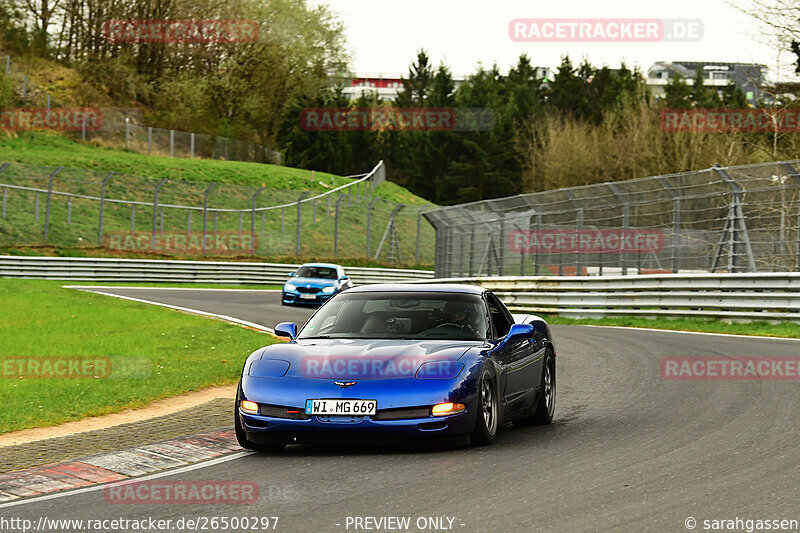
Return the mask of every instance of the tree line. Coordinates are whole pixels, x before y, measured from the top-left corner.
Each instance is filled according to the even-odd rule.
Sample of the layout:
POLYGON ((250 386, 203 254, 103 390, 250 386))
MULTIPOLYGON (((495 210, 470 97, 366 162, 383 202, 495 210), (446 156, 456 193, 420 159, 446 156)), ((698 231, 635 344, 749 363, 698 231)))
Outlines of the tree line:
MULTIPOLYGON (((342 24, 324 6, 312 7, 303 0, 0 0, 0 47, 15 56, 44 58, 76 69, 86 89, 78 96, 89 106, 99 93, 121 106, 143 108, 148 125, 243 138, 281 150, 287 165, 348 175, 369 168, 379 159, 386 161, 390 178, 436 204, 452 204, 555 188, 684 171, 719 164, 741 164, 798 157, 797 132, 666 132, 659 119, 662 109, 742 108, 748 105, 742 92, 733 82, 720 90, 706 85, 700 71, 690 85, 675 76, 668 82, 663 99, 654 98, 640 69, 623 65, 618 70, 564 57, 550 80, 539 79, 534 60, 523 54, 509 70, 480 66, 463 80, 456 80, 446 63, 436 64, 423 49, 412 61, 396 100, 386 103, 367 91, 352 100, 342 92, 351 75, 342 24), (390 128, 361 131, 311 131, 300 124, 305 111, 317 108, 438 109, 488 109, 493 115, 493 127, 484 131, 400 131, 390 128), (172 43, 116 41, 107 37, 107 21, 123 19, 150 20, 214 19, 255 21, 259 38, 249 42, 172 43)), ((769 105, 777 110, 797 105, 793 95, 775 93, 769 105)))

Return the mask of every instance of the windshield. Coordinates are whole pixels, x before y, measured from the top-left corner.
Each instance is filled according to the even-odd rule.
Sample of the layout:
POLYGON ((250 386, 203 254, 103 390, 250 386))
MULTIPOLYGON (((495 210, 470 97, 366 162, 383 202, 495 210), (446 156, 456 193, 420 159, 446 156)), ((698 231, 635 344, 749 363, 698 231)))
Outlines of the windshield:
POLYGON ((486 338, 487 322, 485 307, 480 297, 476 295, 455 293, 393 292, 342 293, 317 312, 298 335, 298 339, 321 338, 389 339, 423 339, 482 340, 486 338))
POLYGON ((336 268, 315 266, 302 266, 295 272, 295 277, 324 279, 333 280, 338 279, 336 268))

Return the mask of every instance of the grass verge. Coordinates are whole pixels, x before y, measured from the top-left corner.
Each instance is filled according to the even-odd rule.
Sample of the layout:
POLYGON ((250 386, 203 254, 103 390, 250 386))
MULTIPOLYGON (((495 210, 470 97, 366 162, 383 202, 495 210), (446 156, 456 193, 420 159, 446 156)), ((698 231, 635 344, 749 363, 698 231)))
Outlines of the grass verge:
POLYGON ((778 337, 785 338, 800 338, 800 324, 788 322, 771 323, 766 321, 748 322, 733 322, 721 320, 693 319, 678 318, 674 319, 650 319, 635 317, 621 317, 597 319, 574 319, 551 315, 541 314, 550 324, 613 326, 620 326, 653 329, 685 331, 732 334, 740 335, 778 337))
POLYGON ((61 288, 63 282, 30 280, 0 280, 0 305, 4 311, 0 316, 0 356, 3 360, 0 375, 0 394, 3 398, 3 407, 0 411, 0 433, 36 427, 43 427, 145 405, 154 400, 208 387, 236 382, 244 360, 253 350, 276 341, 273 337, 226 323, 135 302, 108 298, 104 296, 61 288), (110 361, 110 373, 106 376, 71 379, 18 377, 19 362, 26 365, 35 357, 83 358, 110 361))

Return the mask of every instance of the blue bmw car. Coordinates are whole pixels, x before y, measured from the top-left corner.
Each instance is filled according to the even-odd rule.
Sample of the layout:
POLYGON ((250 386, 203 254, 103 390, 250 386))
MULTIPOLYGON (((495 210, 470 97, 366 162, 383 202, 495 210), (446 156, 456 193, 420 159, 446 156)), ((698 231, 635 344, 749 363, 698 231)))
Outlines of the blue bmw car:
POLYGON ((237 440, 244 448, 265 451, 280 451, 288 444, 341 438, 358 441, 383 436, 395 440, 415 436, 468 437, 473 444, 491 444, 500 428, 507 420, 547 424, 553 419, 556 393, 556 352, 549 326, 540 317, 512 315, 498 298, 487 289, 465 285, 437 285, 386 284, 361 286, 339 294, 318 309, 299 331, 294 323, 281 323, 274 329, 277 335, 288 337, 291 342, 263 347, 246 358, 236 396, 235 425, 237 440))
POLYGON ((309 263, 299 267, 297 271, 291 273, 288 281, 284 284, 282 292, 282 305, 301 304, 322 305, 334 295, 352 287, 352 282, 339 265, 323 263, 309 263))

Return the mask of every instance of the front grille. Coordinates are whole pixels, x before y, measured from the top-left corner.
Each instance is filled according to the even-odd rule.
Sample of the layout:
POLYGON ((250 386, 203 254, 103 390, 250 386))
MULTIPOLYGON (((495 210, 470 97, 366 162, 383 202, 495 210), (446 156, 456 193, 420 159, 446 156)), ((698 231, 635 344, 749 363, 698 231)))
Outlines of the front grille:
POLYGON ((276 418, 280 418, 302 420, 308 420, 311 416, 306 415, 303 409, 283 406, 265 405, 261 404, 259 410, 259 414, 263 416, 268 416, 276 418), (291 413, 287 411, 300 411, 291 413))
POLYGON ((404 408, 379 410, 372 417, 373 420, 393 420, 408 419, 425 418, 430 416, 430 407, 413 407, 411 408, 404 408))
POLYGON ((304 287, 297 287, 297 291, 301 293, 314 294, 318 293, 322 289, 315 287, 310 287, 312 288, 304 287))

